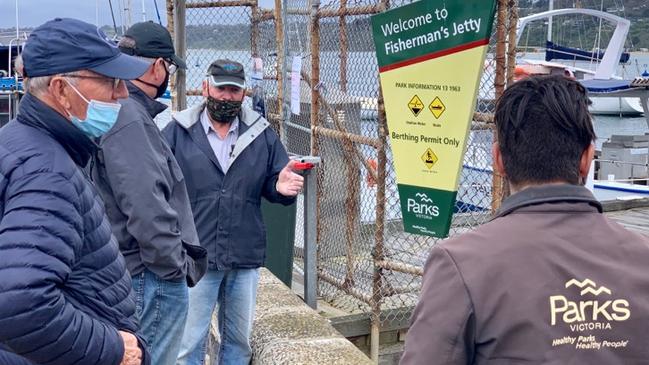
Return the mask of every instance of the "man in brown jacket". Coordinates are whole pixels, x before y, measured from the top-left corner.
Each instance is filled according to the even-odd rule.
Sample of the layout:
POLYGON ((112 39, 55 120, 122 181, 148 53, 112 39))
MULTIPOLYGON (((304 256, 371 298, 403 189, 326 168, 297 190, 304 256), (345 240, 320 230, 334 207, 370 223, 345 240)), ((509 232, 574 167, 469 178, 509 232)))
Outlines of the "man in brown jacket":
POLYGON ((499 140, 493 147, 495 167, 508 179, 513 194, 505 200, 493 221, 473 231, 435 246, 426 264, 420 301, 415 310, 400 364, 649 364, 649 239, 627 230, 604 216, 599 202, 582 186, 593 157, 595 136, 588 108, 589 102, 584 88, 578 82, 558 77, 532 77, 518 82, 506 90, 497 107, 495 117, 499 140))

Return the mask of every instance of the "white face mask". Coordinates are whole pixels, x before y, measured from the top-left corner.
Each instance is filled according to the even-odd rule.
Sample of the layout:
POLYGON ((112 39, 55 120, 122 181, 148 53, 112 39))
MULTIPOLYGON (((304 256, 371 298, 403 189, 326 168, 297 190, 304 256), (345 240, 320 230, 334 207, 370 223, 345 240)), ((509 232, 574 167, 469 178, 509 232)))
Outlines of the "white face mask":
POLYGON ((111 103, 94 100, 89 101, 66 79, 67 84, 88 104, 86 119, 82 120, 74 116, 68 112, 69 115, 73 124, 89 137, 94 138, 100 137, 109 131, 113 127, 117 120, 119 112, 121 108, 121 104, 117 103, 111 103))

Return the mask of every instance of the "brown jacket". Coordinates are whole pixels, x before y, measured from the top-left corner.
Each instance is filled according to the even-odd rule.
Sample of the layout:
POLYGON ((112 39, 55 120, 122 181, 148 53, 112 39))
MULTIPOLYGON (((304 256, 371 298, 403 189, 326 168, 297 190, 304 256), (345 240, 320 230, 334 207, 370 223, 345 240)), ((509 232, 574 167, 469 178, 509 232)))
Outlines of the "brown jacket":
POLYGON ((546 185, 526 189, 508 198, 494 220, 468 233, 435 246, 426 264, 420 301, 414 312, 401 364, 626 364, 649 364, 649 238, 632 232, 601 215, 601 206, 586 188, 572 185, 546 185))

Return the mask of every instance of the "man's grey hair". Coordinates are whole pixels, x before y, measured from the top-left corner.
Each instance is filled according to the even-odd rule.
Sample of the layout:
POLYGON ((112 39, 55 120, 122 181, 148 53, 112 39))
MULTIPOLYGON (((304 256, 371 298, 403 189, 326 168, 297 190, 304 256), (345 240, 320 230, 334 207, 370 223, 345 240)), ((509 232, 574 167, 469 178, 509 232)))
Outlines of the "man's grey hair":
POLYGON ((136 40, 131 37, 127 36, 123 36, 118 43, 118 48, 125 50, 131 50, 131 52, 123 52, 139 59, 147 61, 150 63, 154 62, 159 58, 155 57, 145 57, 137 55, 135 51, 136 47, 136 40))
POLYGON ((136 44, 135 40, 131 37, 127 36, 123 36, 118 43, 118 47, 131 50, 135 50, 136 46, 136 44))
MULTIPOLYGON (((32 95, 39 96, 47 93, 51 81, 55 76, 78 75, 79 71, 62 74, 43 76, 30 78, 26 78, 23 80, 23 84, 26 91, 32 95)), ((68 78, 67 80, 71 85, 76 85, 78 79, 74 78, 68 78)))
POLYGON ((21 54, 19 54, 15 57, 14 62, 14 72, 15 72, 21 76, 24 76, 24 66, 23 59, 21 54))
MULTIPOLYGON (((40 96, 45 94, 48 92, 48 88, 52 79, 56 76, 75 75, 79 75, 81 71, 75 71, 63 74, 51 75, 35 77, 25 77, 23 72, 19 72, 23 77, 23 87, 25 91, 35 96, 40 96)), ((73 85, 76 85, 78 79, 74 78, 70 78, 66 80, 73 85)), ((18 61, 22 64, 22 58, 18 61)))

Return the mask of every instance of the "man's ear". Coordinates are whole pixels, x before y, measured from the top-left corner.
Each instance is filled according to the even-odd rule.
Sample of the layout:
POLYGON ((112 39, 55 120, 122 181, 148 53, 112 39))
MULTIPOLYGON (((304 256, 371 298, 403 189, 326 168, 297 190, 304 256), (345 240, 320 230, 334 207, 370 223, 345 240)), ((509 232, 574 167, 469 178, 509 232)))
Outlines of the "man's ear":
POLYGON ((591 163, 593 163, 595 152, 595 146, 592 142, 583 152, 580 160, 579 169, 579 176, 585 178, 587 177, 590 170, 591 163))
POLYGON ((494 166, 495 168, 497 173, 502 176, 506 176, 506 173, 504 165, 502 158, 502 156, 498 142, 494 142, 492 146, 492 154, 494 166))
POLYGON ((48 89, 52 99, 62 106, 66 110, 71 110, 71 105, 68 94, 70 92, 70 88, 66 87, 68 86, 65 80, 59 77, 56 77, 51 79, 48 89))
POLYGON ((204 97, 208 97, 208 91, 209 85, 207 80, 203 80, 202 83, 202 94, 204 97))
POLYGON ((166 74, 166 66, 165 62, 162 58, 158 58, 156 61, 156 65, 157 67, 152 68, 155 75, 156 80, 159 79, 161 80, 165 78, 166 74))

